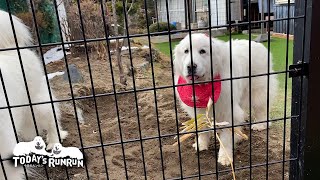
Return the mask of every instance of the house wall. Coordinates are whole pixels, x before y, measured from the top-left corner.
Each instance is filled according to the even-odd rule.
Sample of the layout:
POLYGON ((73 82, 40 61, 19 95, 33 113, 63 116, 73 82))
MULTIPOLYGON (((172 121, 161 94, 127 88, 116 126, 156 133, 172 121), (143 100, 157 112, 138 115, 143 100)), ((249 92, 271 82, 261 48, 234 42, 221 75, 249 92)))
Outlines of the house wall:
MULTIPOLYGON (((213 26, 224 25, 227 23, 226 0, 210 0, 211 10, 211 25, 213 26)), ((209 25, 209 12, 208 1, 206 0, 197 0, 196 3, 196 9, 197 21, 199 21, 202 17, 209 25)))
MULTIPOLYGON (((288 16, 288 5, 286 4, 274 4, 274 13, 275 19, 287 18, 288 16)), ((283 20, 281 21, 276 21, 272 24, 274 25, 273 31, 279 33, 283 33, 287 34, 287 25, 288 21, 287 20, 283 20)), ((294 34, 294 20, 290 20, 289 34, 294 34)), ((294 4, 290 4, 290 16, 288 17, 294 17, 294 12, 295 8, 294 4)))
POLYGON ((232 4, 231 2, 231 21, 233 21, 237 20, 241 21, 243 20, 242 11, 243 11, 242 2, 241 0, 231 0, 232 4))
MULTIPOLYGON (((226 0, 210 0, 211 6, 211 22, 212 26, 223 25, 227 24, 226 0)), ((180 22, 182 26, 184 29, 186 24, 185 20, 186 18, 185 13, 186 11, 185 4, 184 0, 168 0, 169 14, 170 22, 180 22)), ((191 22, 196 22, 202 17, 204 18, 208 25, 209 17, 208 0, 193 0, 191 5, 192 5, 193 12, 190 17, 197 17, 191 22)), ((157 0, 158 16, 160 22, 167 22, 167 14, 165 0, 157 0)), ((235 1, 239 1, 241 0, 237 0, 235 1)))
POLYGON ((212 26, 223 25, 227 24, 227 11, 226 0, 210 0, 211 4, 211 24, 212 26))
MULTIPOLYGON (((185 6, 184 7, 185 3, 184 0, 168 0, 169 14, 169 22, 180 22, 183 28, 184 27, 185 27, 185 6)), ((167 18, 166 1, 164 0, 158 0, 157 2, 158 14, 159 22, 166 22, 168 21, 167 18)))

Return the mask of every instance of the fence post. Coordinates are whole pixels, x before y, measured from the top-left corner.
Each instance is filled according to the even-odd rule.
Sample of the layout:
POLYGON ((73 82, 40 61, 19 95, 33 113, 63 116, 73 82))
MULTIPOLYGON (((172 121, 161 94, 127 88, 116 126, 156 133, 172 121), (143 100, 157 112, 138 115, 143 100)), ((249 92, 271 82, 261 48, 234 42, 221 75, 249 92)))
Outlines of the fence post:
POLYGON ((290 180, 316 179, 320 179, 320 170, 319 166, 320 158, 320 118, 319 113, 320 91, 320 85, 319 81, 320 77, 320 53, 319 48, 320 36, 319 31, 320 33, 320 0, 296 0, 296 7, 295 16, 305 15, 305 23, 303 19, 297 19, 295 23, 294 50, 294 64, 302 62, 309 63, 309 72, 308 77, 297 77, 293 79, 292 102, 292 116, 299 115, 298 119, 292 119, 291 132, 291 158, 297 158, 297 160, 291 162, 290 169, 290 180))

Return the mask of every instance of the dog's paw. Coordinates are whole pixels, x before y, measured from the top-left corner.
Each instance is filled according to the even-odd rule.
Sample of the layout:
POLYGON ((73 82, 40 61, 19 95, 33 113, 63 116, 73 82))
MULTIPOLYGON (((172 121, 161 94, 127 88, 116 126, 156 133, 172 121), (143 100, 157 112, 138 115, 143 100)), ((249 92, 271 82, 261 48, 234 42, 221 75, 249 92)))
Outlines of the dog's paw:
POLYGON ((68 132, 63 130, 60 130, 60 132, 61 142, 63 140, 68 136, 68 132))
MULTIPOLYGON (((266 129, 267 129, 267 123, 261 123, 259 124, 255 124, 251 126, 252 130, 258 131, 262 131, 266 129)), ((269 122, 269 127, 271 124, 271 122, 269 122)))
POLYGON ((219 152, 218 161, 221 165, 225 166, 229 166, 233 161, 232 153, 230 154, 229 155, 229 159, 228 156, 225 151, 221 150, 219 152), (230 161, 231 159, 231 163, 230 161))
POLYGON ((51 151, 53 148, 55 143, 49 143, 46 148, 47 151, 51 151))
POLYGON ((59 131, 60 135, 61 142, 60 142, 57 134, 53 133, 48 133, 47 136, 47 141, 48 145, 46 149, 47 150, 51 150, 53 148, 54 144, 58 143, 62 143, 64 139, 68 136, 68 132, 63 130, 61 130, 59 131))
MULTIPOLYGON (((208 143, 206 143, 202 141, 199 140, 199 151, 208 150, 208 145, 209 147, 208 143)), ((196 152, 197 150, 197 142, 196 142, 192 145, 195 149, 196 152)))

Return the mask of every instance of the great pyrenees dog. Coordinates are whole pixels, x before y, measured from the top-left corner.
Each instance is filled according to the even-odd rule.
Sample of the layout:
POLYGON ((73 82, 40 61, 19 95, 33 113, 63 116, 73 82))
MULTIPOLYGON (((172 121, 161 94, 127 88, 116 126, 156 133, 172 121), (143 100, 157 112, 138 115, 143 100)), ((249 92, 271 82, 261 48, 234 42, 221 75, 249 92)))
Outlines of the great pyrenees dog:
MULTIPOLYGON (((18 56, 17 50, 7 50, 5 51, 0 51, 0 67, 2 74, 3 81, 0 80, 0 144, 0 153, 2 159, 7 159, 12 157, 15 146, 17 144, 11 119, 7 102, 11 106, 25 105, 29 103, 28 97, 18 56), (6 101, 4 88, 6 90, 9 102, 6 101)), ((19 49, 20 52, 30 97, 32 103, 37 103, 50 101, 49 93, 45 78, 41 61, 33 51, 26 49, 19 49)), ((51 104, 47 103, 48 104, 40 104, 32 106, 37 127, 40 133, 46 130, 47 132, 47 138, 48 148, 52 148, 55 143, 59 143, 58 134, 51 104)), ((25 106, 21 107, 14 107, 10 108, 15 128, 21 140, 26 141, 31 141, 36 137, 36 133, 30 106, 25 106)), ((3 11, 0 11, 0 49, 16 47, 13 31, 9 17, 9 14, 3 11)), ((27 46, 32 44, 32 39, 28 28, 18 18, 13 16, 14 29, 15 29, 18 45, 21 47, 27 46)), ((0 180, 5 179, 2 168, 5 170, 7 178, 16 180, 24 178, 22 167, 16 169, 10 161, 3 161, 4 167, 0 166, 0 180)), ((67 132, 62 130, 59 120, 60 118, 60 112, 58 104, 54 104, 60 135, 63 140, 67 135, 67 132)), ((57 98, 53 97, 54 101, 57 98)))
MULTIPOLYGON (((241 78, 232 80, 232 85, 233 93, 231 95, 230 66, 230 42, 224 42, 212 37, 212 66, 210 58, 210 38, 205 34, 198 33, 191 35, 192 47, 192 61, 191 61, 190 38, 188 34, 174 49, 175 84, 182 85, 180 84, 192 83, 192 78, 195 82, 208 81, 212 78, 216 80, 223 79, 228 79, 214 83, 214 90, 215 112, 216 122, 232 122, 232 109, 233 113, 234 125, 238 125, 245 122, 249 108, 249 78, 241 78), (233 108, 231 101, 232 96, 233 108)), ((256 122, 267 120, 267 76, 255 76, 256 75, 268 73, 268 51, 261 43, 251 42, 251 75, 253 76, 251 80, 251 95, 252 111, 256 122)), ((205 110, 209 97, 212 98, 212 83, 196 84, 194 88, 196 94, 194 98, 192 91, 192 86, 176 86, 176 94, 180 101, 181 107, 187 112, 190 117, 195 117, 194 106, 194 99, 196 104, 196 114, 205 114, 205 110)), ((232 78, 238 77, 249 76, 249 41, 245 40, 232 40, 232 78)), ((220 146, 218 157, 218 162, 224 165, 231 165, 228 156, 232 159, 232 132, 228 129, 222 129, 219 135, 226 149, 226 151, 220 146)), ((271 107, 277 92, 277 79, 275 75, 270 75, 269 84, 269 106, 271 107)), ((210 132, 200 133, 198 137, 198 145, 200 151, 208 149, 210 137, 210 132)), ((267 128, 267 123, 253 124, 251 129, 260 131, 267 128)), ((236 144, 241 138, 235 134, 234 141, 236 144)), ((272 59, 270 54, 270 72, 273 72, 272 65, 272 59)), ((196 142, 192 147, 198 148, 196 142)))

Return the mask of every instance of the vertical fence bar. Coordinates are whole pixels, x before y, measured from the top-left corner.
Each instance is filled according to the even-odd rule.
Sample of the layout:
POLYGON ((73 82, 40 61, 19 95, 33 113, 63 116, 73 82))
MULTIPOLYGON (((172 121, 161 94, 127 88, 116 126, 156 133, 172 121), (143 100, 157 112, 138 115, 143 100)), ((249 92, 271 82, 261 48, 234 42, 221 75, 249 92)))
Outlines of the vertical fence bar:
MULTIPOLYGON (((18 134, 17 130, 16 129, 14 120, 12 112, 10 105, 9 98, 7 93, 6 88, 4 81, 4 80, 1 69, 0 70, 0 79, 4 94, 6 102, 8 109, 9 114, 11 122, 15 137, 16 143, 19 143, 18 134)), ((27 171, 25 166, 23 166, 24 171, 26 179, 28 180, 28 178, 27 171)), ((1 157, 0 157, 3 170, 5 173, 5 167, 3 166, 3 162, 1 157)), ((5 174, 4 172, 4 176, 6 176, 5 174)))
MULTIPOLYGON (((319 24, 320 12, 319 10, 320 6, 320 1, 316 0, 309 0, 306 4, 306 11, 305 42, 301 42, 303 37, 298 38, 294 41, 301 44, 304 43, 305 48, 304 57, 304 62, 309 63, 309 71, 308 78, 304 77, 299 80, 299 78, 295 78, 293 82, 295 86, 303 80, 302 87, 306 91, 302 91, 304 99, 300 102, 302 105, 295 103, 299 97, 295 97, 293 102, 295 111, 301 106, 301 121, 301 134, 300 139, 297 138, 299 134, 292 132, 293 141, 291 145, 294 149, 291 150, 291 156, 298 155, 297 163, 291 163, 291 169, 293 173, 290 175, 290 179, 320 179, 320 173, 318 163, 320 160, 320 136, 319 129, 320 125, 318 109, 320 98, 319 92, 320 92, 319 80, 320 74, 319 67, 320 69, 320 52, 318 49, 318 44, 320 40, 320 34, 319 36, 320 28, 319 24), (298 147, 295 145, 300 144, 298 147), (297 170, 298 172, 294 174, 297 170)), ((302 6, 302 2, 296 1, 299 5, 296 10, 301 10, 302 6)), ((293 123, 293 130, 298 130, 298 123, 293 123)), ((296 28, 295 33, 303 32, 301 28, 296 28)), ((297 54, 295 57, 295 61, 302 61, 297 54)), ((296 21, 302 26, 302 21, 296 21)), ((292 92, 296 94, 300 92, 292 92)))
POLYGON ((84 41, 85 51, 87 62, 89 72, 90 84, 92 91, 93 98, 96 117, 98 127, 99 135, 99 139, 101 144, 101 148, 104 162, 104 166, 106 173, 106 178, 109 179, 108 175, 108 171, 106 159, 106 155, 104 150, 103 143, 102 131, 101 129, 99 113, 97 105, 96 93, 95 91, 93 79, 91 66, 90 62, 88 49, 88 45, 86 40, 85 29, 84 20, 83 22, 81 7, 80 2, 81 1, 77 0, 78 13, 79 13, 81 28, 82 33, 84 41))
POLYGON ((184 17, 185 25, 185 29, 189 28, 188 27, 188 17, 189 9, 187 9, 187 1, 189 0, 184 0, 185 14, 185 19, 184 17))
MULTIPOLYGON (((119 110, 118 97, 116 91, 116 86, 113 69, 112 62, 111 54, 110 50, 111 46, 110 47, 109 30, 107 24, 108 23, 105 18, 105 14, 108 12, 104 13, 104 0, 100 0, 102 13, 103 16, 104 28, 106 39, 107 46, 108 52, 107 50, 109 64, 111 75, 112 82, 112 86, 114 94, 115 104, 117 117, 119 133, 121 145, 123 159, 126 178, 127 180, 128 178, 128 177, 126 161, 124 147, 122 131, 120 119, 120 114, 119 110)), ((108 179, 108 176, 107 177, 108 179)))
MULTIPOLYGON (((36 122, 33 108, 32 104, 31 97, 27 81, 25 72, 24 67, 22 60, 21 52, 20 51, 17 37, 15 29, 15 26, 13 20, 12 13, 11 13, 9 0, 6 0, 9 17, 13 34, 15 43, 20 65, 20 68, 22 72, 25 88, 27 94, 28 100, 28 101, 30 108, 34 124, 37 136, 39 134, 36 122)), ((8 28, 10 28, 9 26, 8 28)))
MULTIPOLYGON (((1 154, 0 155, 0 164, 2 168, 1 168, 3 172, 3 176, 5 179, 6 180, 8 179, 6 173, 4 166, 4 165, 1 154)), ((0 73, 1 75, 1 70, 0 73)))
MULTIPOLYGON (((282 157, 283 161, 282 166, 282 180, 284 180, 285 172, 285 154, 286 147, 285 149, 286 141, 286 136, 287 118, 287 100, 288 82, 288 73, 286 73, 285 76, 285 86, 284 105, 284 121, 283 126, 284 124, 283 131, 283 152, 282 157)), ((290 24, 290 0, 287 0, 288 9, 287 16, 287 23, 286 48, 286 57, 285 70, 288 71, 289 59, 289 42, 290 24)))
MULTIPOLYGON (((69 87, 72 100, 73 108, 75 115, 76 123, 79 136, 80 144, 83 154, 85 154, 84 149, 83 141, 81 131, 77 110, 76 103, 73 90, 71 79, 70 71, 68 67, 68 60, 66 52, 65 44, 66 44, 63 39, 62 29, 60 25, 60 20, 58 10, 57 0, 54 0, 53 2, 54 4, 55 14, 57 18, 59 32, 61 43, 62 48, 63 52, 63 56, 65 60, 65 65, 67 73, 69 87)), ((88 168, 86 163, 84 163, 87 179, 89 179, 89 175, 88 168)))
POLYGON ((248 0, 248 23, 249 43, 249 124, 250 122, 249 131, 249 167, 250 165, 249 174, 249 179, 251 180, 252 178, 252 98, 251 94, 252 88, 252 79, 251 74, 252 76, 251 69, 252 71, 251 55, 252 51, 251 50, 251 43, 252 39, 251 32, 251 0, 248 0))
MULTIPOLYGON (((156 14, 157 26, 158 33, 160 31, 159 22, 159 17, 158 4, 157 0, 154 0, 156 14)), ((161 1, 160 2, 161 4, 161 1)))
MULTIPOLYGON (((187 0, 188 16, 188 32, 190 45, 190 49, 189 51, 191 59, 191 67, 193 67, 194 63, 193 62, 193 58, 192 43, 192 39, 191 22, 191 15, 190 8, 192 11, 191 5, 189 0, 187 0)), ((198 131, 197 118, 196 105, 196 101, 194 101, 194 112, 195 124, 196 134, 196 138, 197 150, 196 148, 197 153, 197 157, 198 171, 198 176, 200 180, 201 178, 201 172, 200 159, 199 148, 198 131)), ((194 81, 195 83, 194 74, 194 70, 195 69, 191 68, 192 70, 192 91, 193 97, 197 97, 195 95, 195 90, 194 85, 195 87, 194 81)))
MULTIPOLYGON (((290 156, 292 158, 297 158, 298 160, 290 162, 290 179, 300 179, 301 175, 301 171, 300 171, 298 166, 301 148, 303 145, 301 139, 301 121, 302 113, 305 115, 305 110, 302 112, 303 97, 306 97, 305 90, 306 85, 303 85, 305 76, 301 76, 292 79, 292 102, 291 115, 299 115, 299 118, 291 118, 291 138, 290 151, 291 149, 290 156)), ((300 15, 304 15, 304 18, 295 20, 294 41, 295 46, 294 47, 293 63, 296 64, 299 62, 304 63, 305 59, 306 31, 306 18, 307 0, 303 1, 304 0, 300 0, 295 2, 295 14, 296 16, 300 15), (301 50, 302 45, 302 52, 301 50)))
POLYGON ((306 31, 307 37, 310 41, 307 40, 308 44, 306 44, 306 50, 310 50, 305 52, 306 58, 306 62, 310 61, 309 62, 309 79, 307 80, 308 86, 307 99, 308 107, 304 106, 303 108, 307 108, 307 117, 305 121, 304 127, 302 127, 305 131, 305 136, 302 136, 303 139, 305 137, 305 149, 304 155, 301 156, 299 160, 304 160, 304 179, 320 179, 320 174, 319 167, 317 164, 320 160, 320 135, 319 130, 320 126, 319 115, 320 88, 319 84, 320 70, 320 53, 319 49, 320 35, 319 36, 320 28, 319 24, 320 14, 320 0, 309 0, 307 4, 307 20, 306 31))
POLYGON ((249 174, 249 179, 251 180, 252 178, 252 127, 252 110, 251 112, 252 105, 251 98, 252 100, 251 93, 252 82, 251 73, 251 67, 252 69, 251 62, 251 39, 252 41, 251 32, 251 14, 250 16, 251 10, 251 0, 248 0, 248 24, 249 42, 249 124, 250 122, 249 131, 249 167, 250 165, 249 174))
MULTIPOLYGON (((44 57, 43 48, 41 44, 41 40, 37 22, 35 10, 34 6, 34 2, 31 0, 29 2, 31 9, 34 25, 35 31, 37 38, 39 46, 40 54, 45 75, 46 82, 48 89, 49 97, 51 102, 51 106, 56 127, 58 138, 60 143, 62 143, 62 141, 59 129, 57 116, 56 114, 55 107, 53 101, 53 94, 51 90, 49 80, 47 74, 47 70, 44 57)), ((69 179, 68 169, 67 166, 65 167, 67 179, 69 179)))
MULTIPOLYGON (((133 84, 134 94, 136 109, 137 118, 139 131, 139 136, 142 154, 143 162, 145 165, 144 158, 144 154, 142 138, 142 132, 141 127, 139 110, 137 94, 136 87, 135 75, 133 71, 132 72, 132 80, 133 84)), ((125 0, 122 0, 123 4, 122 2, 124 13, 124 18, 126 33, 126 38, 128 42, 128 48, 130 63, 130 64, 133 69, 133 61, 131 47, 130 39, 129 34, 129 30, 128 19, 127 15, 126 4, 125 0)), ((159 138, 160 153, 161 163, 162 167, 163 179, 165 179, 164 168, 163 158, 162 147, 161 139, 160 134, 160 128, 159 119, 157 119, 157 123, 159 138)), ((146 173, 146 168, 144 164, 144 173, 146 173)), ((151 32, 147 33, 150 34, 150 33, 151 32)), ((125 41, 124 39, 123 42, 125 41)))
MULTIPOLYGON (((47 69, 45 63, 44 55, 43 50, 43 48, 41 44, 40 32, 39 31, 37 22, 36 15, 34 7, 34 4, 32 0, 30 0, 30 5, 33 19, 36 33, 37 38, 39 45, 40 54, 42 62, 42 63, 44 70, 46 82, 48 89, 49 97, 50 99, 53 112, 53 114, 56 126, 58 137, 60 142, 61 142, 61 138, 58 125, 58 121, 57 118, 53 101, 53 94, 51 90, 49 80, 47 74, 47 69)), ((67 172, 66 172, 67 174, 69 173, 67 172)))
MULTIPOLYGON (((6 0, 6 3, 8 12, 11 25, 13 35, 16 47, 17 53, 19 59, 20 67, 22 74, 25 88, 30 109, 36 133, 37 137, 39 134, 34 111, 32 104, 31 96, 30 93, 26 76, 22 59, 21 53, 19 47, 17 36, 15 29, 15 28, 11 11, 10 6, 9 0, 6 0)), ((44 168, 46 174, 46 178, 49 179, 48 174, 47 168, 45 165, 44 168)), ((25 174, 26 176, 27 178, 27 174, 25 174)), ((8 101, 9 103, 9 100, 8 101)))
MULTIPOLYGON (((152 82, 154 93, 155 108, 156 112, 156 116, 158 131, 159 141, 160 151, 161 163, 162 167, 163 179, 165 179, 164 166, 163 156, 162 149, 162 145, 160 123, 159 116, 157 99, 156 86, 154 68, 152 52, 151 39, 149 26, 148 19, 148 11, 147 2, 148 1, 144 0, 145 12, 147 29, 148 37, 148 44, 150 57, 151 69, 152 78, 152 82)), ((146 180, 146 176, 145 163, 143 158, 145 178, 146 180)), ((167 16, 169 12, 167 10, 167 16)), ((169 27, 170 29, 170 26, 169 27)))
MULTIPOLYGON (((173 57, 172 46, 172 42, 170 24, 170 17, 168 12, 167 15, 167 25, 168 29, 169 47, 170 54, 171 72, 172 81, 173 87, 172 85, 173 90, 174 102, 175 113, 176 125, 177 138, 178 144, 179 157, 180 173, 180 178, 183 179, 183 169, 182 164, 181 147, 180 141, 179 126, 178 114, 177 105, 177 99, 175 91, 175 85, 174 87, 175 82, 174 69, 174 65, 173 61, 174 61, 173 57)), ((168 11, 169 7, 169 5, 168 0, 166 0, 166 11, 168 11)))
POLYGON ((268 55, 267 74, 268 72, 267 79, 267 117, 267 131, 266 152, 266 179, 268 180, 269 174, 269 121, 270 101, 269 97, 270 93, 270 53, 271 49, 270 48, 271 44, 270 29, 270 10, 271 12, 270 3, 271 3, 270 0, 267 0, 268 6, 267 4, 268 21, 267 32, 268 30, 267 36, 268 34, 268 43, 267 45, 268 53, 267 57, 268 55))
MULTIPOLYGON (((234 140, 235 142, 234 129, 234 109, 233 92, 233 75, 232 50, 232 34, 231 27, 232 29, 231 22, 231 0, 227 0, 227 5, 228 9, 227 10, 228 14, 227 15, 228 19, 229 37, 229 43, 230 65, 230 93, 231 111, 231 116, 232 134, 232 159, 233 159, 232 163, 234 170, 235 168, 235 154, 234 149, 235 151, 235 145, 234 140)), ((251 34, 248 35, 251 36, 251 34)), ((250 95, 251 97, 251 94, 250 95)))
MULTIPOLYGON (((214 102, 212 106, 213 112, 213 116, 214 122, 213 120, 214 132, 214 138, 215 156, 215 162, 216 178, 217 180, 219 179, 218 166, 218 151, 217 144, 216 127, 216 123, 215 119, 216 119, 215 107, 215 103, 214 102)), ((211 7, 211 0, 208 0, 209 14, 209 32, 210 54, 210 66, 213 67, 213 63, 212 52, 213 54, 212 45, 212 36, 211 25, 212 27, 211 19, 212 21, 211 12, 212 14, 211 7)), ((213 68, 211 68, 211 73, 212 91, 212 95, 214 98, 214 90, 213 79, 214 75, 213 72, 213 68)), ((218 21, 218 10, 216 9, 217 11, 217 23, 218 21)), ((216 1, 216 6, 217 8, 217 0, 216 1)))
MULTIPOLYGON (((217 17, 216 21, 217 19, 216 26, 218 26, 219 25, 218 21, 219 23, 219 17, 218 4, 218 0, 215 1, 216 5, 216 17, 217 15, 216 19, 217 17)), ((210 15, 211 17, 211 13, 209 13, 210 15)), ((210 26, 210 30, 211 32, 211 28, 210 26)), ((210 0, 209 0, 207 1, 212 1, 210 0)))

